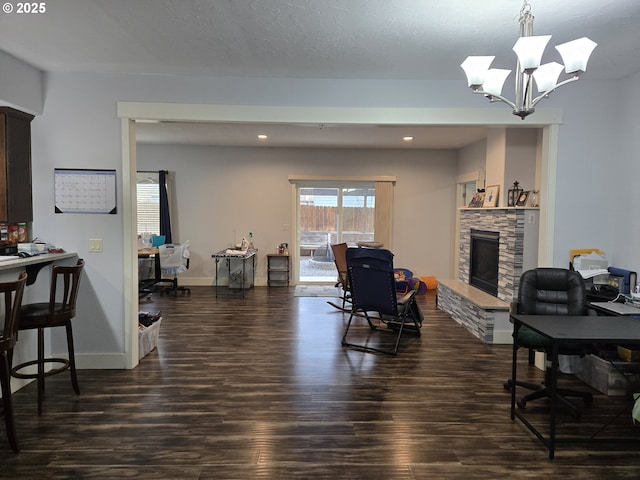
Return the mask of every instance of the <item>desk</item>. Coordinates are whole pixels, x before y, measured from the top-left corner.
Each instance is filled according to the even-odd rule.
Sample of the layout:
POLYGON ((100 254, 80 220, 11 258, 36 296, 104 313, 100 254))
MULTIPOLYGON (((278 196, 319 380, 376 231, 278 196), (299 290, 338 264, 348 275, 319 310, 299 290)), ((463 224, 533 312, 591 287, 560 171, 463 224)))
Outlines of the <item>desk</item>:
POLYGON ((626 303, 619 303, 613 302, 607 301, 609 302, 590 302, 590 306, 599 312, 605 315, 611 315, 615 316, 617 315, 640 316, 640 308, 634 304, 626 303))
POLYGON ((139 248, 138 251, 138 257, 141 258, 147 258, 153 255, 157 255, 159 251, 158 247, 149 247, 145 248, 139 248))
MULTIPOLYGON (((141 259, 147 258, 154 257, 154 281, 157 282, 161 280, 162 276, 161 272, 161 268, 159 254, 159 249, 156 247, 138 248, 138 258, 141 259)), ((147 280, 146 278, 142 280, 147 280)))
POLYGON ((222 250, 211 255, 214 258, 216 265, 215 279, 216 299, 218 295, 218 268, 220 260, 224 259, 227 261, 228 273, 229 288, 233 288, 231 281, 231 259, 237 259, 242 261, 242 273, 239 287, 242 292, 243 299, 245 295, 245 288, 251 288, 254 284, 256 261, 256 256, 257 250, 248 250, 243 253, 234 253, 236 252, 230 253, 226 250, 222 250), (246 273, 246 262, 250 260, 252 261, 251 280, 249 283, 246 273))
POLYGON ((559 318, 552 315, 510 315, 514 325, 514 338, 517 338, 517 331, 524 325, 549 339, 551 344, 551 351, 549 355, 551 366, 550 385, 547 385, 551 392, 549 437, 545 438, 525 417, 523 413, 516 410, 516 373, 518 345, 514 341, 512 363, 512 379, 515 385, 511 390, 511 419, 519 418, 542 442, 549 449, 549 458, 553 460, 555 453, 556 434, 557 384, 558 362, 558 351, 559 343, 589 344, 596 343, 619 343, 640 345, 640 320, 622 316, 613 317, 597 316, 563 316, 559 318))

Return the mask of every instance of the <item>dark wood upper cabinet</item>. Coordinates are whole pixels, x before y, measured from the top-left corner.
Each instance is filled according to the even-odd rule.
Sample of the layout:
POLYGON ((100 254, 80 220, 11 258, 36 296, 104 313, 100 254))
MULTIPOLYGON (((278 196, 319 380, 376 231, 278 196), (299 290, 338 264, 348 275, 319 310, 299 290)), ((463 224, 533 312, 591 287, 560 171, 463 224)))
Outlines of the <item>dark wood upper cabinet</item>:
POLYGON ((31 122, 34 116, 8 107, 0 107, 0 222, 6 223, 29 222, 33 220, 32 203, 31 164, 31 122))

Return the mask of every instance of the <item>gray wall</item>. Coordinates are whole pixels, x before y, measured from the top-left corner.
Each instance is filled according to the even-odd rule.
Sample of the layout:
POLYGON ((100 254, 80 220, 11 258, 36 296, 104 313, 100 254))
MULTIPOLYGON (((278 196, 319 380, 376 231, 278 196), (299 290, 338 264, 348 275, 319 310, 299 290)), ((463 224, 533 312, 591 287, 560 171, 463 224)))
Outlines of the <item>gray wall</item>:
POLYGON ((397 176, 394 192, 394 264, 405 266, 420 275, 451 276, 452 234, 454 226, 453 205, 455 198, 455 177, 457 169, 457 152, 442 150, 362 150, 251 148, 231 148, 144 144, 138 146, 138 168, 144 170, 166 169, 174 173, 177 211, 172 221, 172 228, 178 228, 180 241, 190 240, 192 257, 189 271, 183 275, 186 282, 211 285, 215 271, 211 253, 226 247, 253 231, 255 246, 259 249, 256 284, 266 285, 266 253, 274 253, 276 245, 282 242, 292 243, 291 232, 283 230, 283 225, 292 225, 291 187, 287 175, 348 176, 368 175, 377 176, 397 176))

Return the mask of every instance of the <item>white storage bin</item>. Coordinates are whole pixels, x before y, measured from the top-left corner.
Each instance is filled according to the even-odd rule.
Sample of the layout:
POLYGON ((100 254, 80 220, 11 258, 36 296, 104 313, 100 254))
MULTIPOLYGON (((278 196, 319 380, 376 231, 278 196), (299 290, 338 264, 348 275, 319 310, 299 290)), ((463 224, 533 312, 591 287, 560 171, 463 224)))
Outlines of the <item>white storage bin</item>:
POLYGON ((153 350, 157 347, 158 336, 162 318, 160 318, 148 327, 139 327, 139 359, 141 359, 147 355, 153 350))

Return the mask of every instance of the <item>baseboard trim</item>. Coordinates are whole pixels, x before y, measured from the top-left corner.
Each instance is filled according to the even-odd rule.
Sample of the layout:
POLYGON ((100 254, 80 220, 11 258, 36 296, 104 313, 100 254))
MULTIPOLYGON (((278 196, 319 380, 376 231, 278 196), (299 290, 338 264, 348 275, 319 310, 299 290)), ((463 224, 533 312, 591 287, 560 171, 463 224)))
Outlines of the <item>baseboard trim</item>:
MULTIPOLYGON (((114 353, 84 354, 76 352, 75 357, 76 367, 78 370, 101 369, 126 369, 126 357, 124 353, 114 353)), ((68 356, 65 352, 64 354, 53 354, 49 357, 64 358, 68 358, 68 356)))

